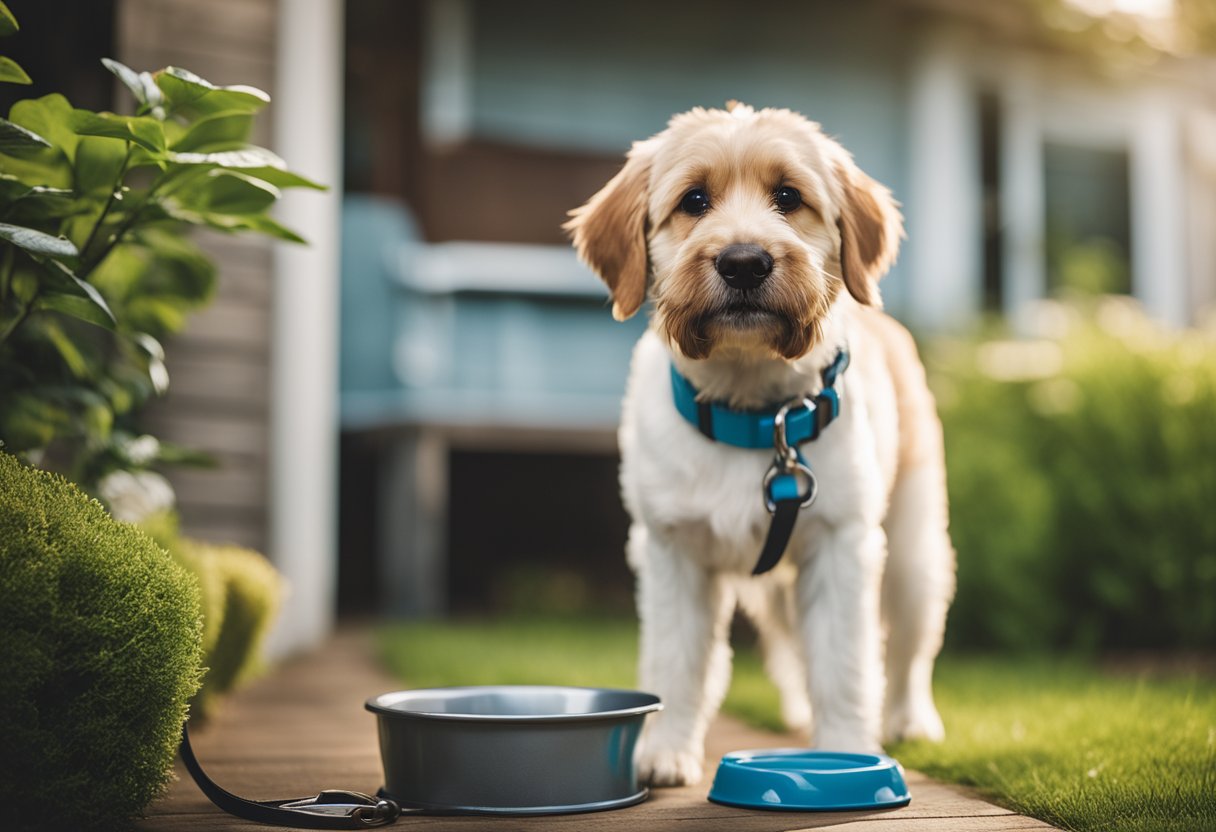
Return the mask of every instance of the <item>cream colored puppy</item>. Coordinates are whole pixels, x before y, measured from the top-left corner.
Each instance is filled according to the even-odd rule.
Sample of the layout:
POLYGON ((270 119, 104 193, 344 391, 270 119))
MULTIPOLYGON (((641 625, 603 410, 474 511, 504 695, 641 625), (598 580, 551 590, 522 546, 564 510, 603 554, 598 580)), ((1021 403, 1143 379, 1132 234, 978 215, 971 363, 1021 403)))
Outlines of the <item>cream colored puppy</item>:
POLYGON ((661 696, 666 708, 649 722, 639 753, 640 772, 655 785, 693 784, 701 778, 704 736, 729 684, 728 627, 737 604, 757 623, 769 672, 782 694, 784 719, 793 727, 811 726, 814 745, 832 750, 878 750, 882 738, 941 737, 944 731, 932 698, 931 677, 954 587, 954 554, 948 537, 942 432, 911 337, 880 310, 877 283, 895 258, 902 233, 901 216, 888 191, 861 172, 845 150, 804 117, 787 110, 756 110, 732 102, 725 111, 697 109, 674 117, 664 132, 634 145, 622 170, 566 224, 581 257, 611 289, 614 316, 622 321, 653 300, 651 325, 635 349, 620 431, 622 492, 632 520, 627 557, 637 576, 641 625, 640 686, 661 696), (676 410, 671 366, 692 384, 698 401, 759 413, 821 391, 823 371, 846 346, 852 363, 835 384, 841 400, 839 417, 801 448, 820 485, 816 501, 800 512, 778 568, 758 577, 750 576, 773 519, 763 500, 762 481, 774 462, 774 450, 747 449, 712 440, 676 410))

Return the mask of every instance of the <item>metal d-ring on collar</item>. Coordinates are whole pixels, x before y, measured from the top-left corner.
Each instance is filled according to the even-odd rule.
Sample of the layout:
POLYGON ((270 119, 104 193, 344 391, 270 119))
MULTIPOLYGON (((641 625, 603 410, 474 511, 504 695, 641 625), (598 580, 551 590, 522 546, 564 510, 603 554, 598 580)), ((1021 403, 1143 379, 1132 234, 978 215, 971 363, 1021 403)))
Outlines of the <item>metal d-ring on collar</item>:
POLYGON ((771 513, 775 513, 778 504, 772 493, 773 484, 778 475, 801 476, 806 480, 806 489, 799 492, 799 508, 809 507, 817 497, 818 485, 814 473, 797 448, 789 443, 786 426, 789 410, 794 407, 802 407, 813 414, 817 405, 809 398, 803 397, 787 403, 778 410, 774 417, 773 442, 776 455, 773 463, 765 474, 763 482, 763 497, 767 510, 771 513))

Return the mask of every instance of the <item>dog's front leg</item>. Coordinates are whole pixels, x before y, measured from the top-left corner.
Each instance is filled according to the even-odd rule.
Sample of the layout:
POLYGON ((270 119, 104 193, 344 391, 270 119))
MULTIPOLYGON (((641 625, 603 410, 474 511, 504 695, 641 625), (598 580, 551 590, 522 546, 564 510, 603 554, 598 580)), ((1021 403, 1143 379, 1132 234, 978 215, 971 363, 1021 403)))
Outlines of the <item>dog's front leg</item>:
POLYGON ((809 661, 809 688, 814 722, 813 743, 818 748, 842 751, 880 751, 880 731, 884 681, 881 663, 881 636, 879 610, 881 575, 886 553, 886 539, 881 527, 856 522, 825 530, 818 536, 809 559, 803 563, 797 586, 802 636, 809 661))
POLYGON ((639 776, 656 786, 694 785, 701 779, 704 741, 708 723, 717 712, 729 684, 730 660, 728 629, 734 599, 722 579, 695 562, 687 546, 635 527, 630 546, 643 548, 632 559, 638 567, 638 602, 640 618, 639 680, 642 688, 661 697, 665 709, 650 717, 638 754, 639 776))

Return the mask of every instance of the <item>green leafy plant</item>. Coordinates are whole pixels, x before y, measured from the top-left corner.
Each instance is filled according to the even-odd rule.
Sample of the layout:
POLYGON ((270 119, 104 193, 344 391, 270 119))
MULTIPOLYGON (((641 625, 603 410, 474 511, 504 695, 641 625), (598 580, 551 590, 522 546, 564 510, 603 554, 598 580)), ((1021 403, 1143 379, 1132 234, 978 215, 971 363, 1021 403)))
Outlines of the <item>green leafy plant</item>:
POLYGON ((197 584, 189 574, 139 528, 113 520, 101 505, 58 475, 23 465, 13 456, 0 452, 0 689, 0 827, 7 829, 41 828, 114 829, 124 819, 138 814, 166 785, 188 702, 199 686, 202 635, 197 584))
MULTIPOLYGON (((135 98, 133 115, 79 110, 58 94, 17 102, 0 122, 0 436, 11 450, 61 470, 91 491, 109 470, 139 468, 123 449, 137 435, 132 414, 151 396, 165 391, 168 381, 161 341, 182 327, 188 314, 211 298, 217 276, 213 263, 184 233, 193 226, 233 233, 251 232, 297 243, 303 240, 266 213, 287 187, 322 187, 288 170, 278 155, 248 142, 255 115, 270 101, 263 91, 247 86, 217 86, 179 67, 141 73, 106 58, 103 63, 135 98)), ((0 59, 0 81, 28 84, 28 76, 10 59, 0 59)), ((18 27, 7 7, 0 3, 0 35, 12 34, 18 27)), ((158 459, 187 460, 190 455, 162 443, 158 459)))
POLYGON ((929 353, 946 433, 952 536, 959 555, 959 589, 947 629, 947 640, 958 646, 976 647, 1112 649, 1145 648, 1212 649, 1216 644, 1216 433, 1216 339, 1211 331, 1170 332, 1153 325, 1130 300, 1112 297, 1084 304, 1043 306, 1058 333, 1038 340, 984 339, 974 343, 939 343, 929 353))

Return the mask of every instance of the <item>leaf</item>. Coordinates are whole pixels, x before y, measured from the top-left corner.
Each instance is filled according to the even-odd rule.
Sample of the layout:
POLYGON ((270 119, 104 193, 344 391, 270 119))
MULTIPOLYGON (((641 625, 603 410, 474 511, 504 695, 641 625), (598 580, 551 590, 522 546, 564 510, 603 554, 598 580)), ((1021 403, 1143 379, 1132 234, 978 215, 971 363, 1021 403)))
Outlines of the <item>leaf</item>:
POLYGON ((133 342, 143 350, 149 357, 164 361, 165 355, 163 346, 158 340, 148 333, 137 332, 133 334, 132 338, 133 342))
POLYGON ((197 115, 205 115, 227 111, 252 113, 262 109, 270 100, 269 95, 259 89, 246 85, 217 86, 186 70, 176 67, 167 67, 152 76, 164 94, 167 102, 176 111, 197 115))
POLYGON ((251 145, 241 149, 212 152, 182 152, 168 151, 167 158, 172 162, 185 165, 215 165, 219 167, 242 169, 267 167, 281 169, 285 169, 285 162, 276 154, 264 148, 251 145))
POLYGON ((52 344, 63 359, 70 372, 77 378, 87 378, 91 373, 90 366, 77 346, 56 320, 47 319, 42 322, 41 328, 48 341, 52 344))
POLYGON ((53 93, 37 99, 27 99, 16 102, 10 110, 9 120, 38 134, 64 153, 70 161, 74 159, 75 148, 80 139, 70 125, 74 109, 63 95, 53 93))
POLYGON ((0 173, 0 203, 6 206, 7 218, 14 220, 13 224, 26 226, 37 224, 41 221, 69 216, 81 207, 75 202, 73 190, 38 186, 29 186, 15 177, 0 173))
POLYGON ((124 84, 140 104, 149 108, 159 107, 163 102, 163 94, 150 75, 146 72, 138 73, 120 62, 110 58, 101 58, 102 64, 124 84))
POLYGON ((282 240, 307 245, 307 240, 270 217, 263 214, 233 217, 237 222, 232 225, 232 230, 252 231, 282 240))
POLYGON ((75 178, 77 190, 83 194, 94 194, 108 198, 114 189, 126 158, 125 144, 112 139, 95 136, 85 136, 77 147, 75 166, 75 178))
POLYGON ((182 221, 197 225, 205 225, 221 231, 230 232, 252 231, 287 241, 306 244, 306 240, 264 214, 225 214, 214 212, 196 211, 180 206, 168 206, 170 216, 182 221))
POLYGON ((22 268, 15 271, 11 279, 10 286, 10 293, 23 304, 27 304, 38 294, 39 282, 37 275, 29 270, 22 268))
POLYGON ((231 147, 216 147, 216 145, 244 147, 252 128, 253 114, 245 112, 221 112, 200 119, 190 126, 186 133, 178 140, 170 144, 172 149, 178 151, 187 151, 231 149, 231 147))
POLYGON ((74 110, 71 122, 76 134, 83 136, 96 136, 122 139, 133 142, 147 150, 155 153, 165 150, 166 146, 163 126, 159 120, 149 116, 123 116, 107 112, 95 113, 85 110, 74 110))
POLYGON ((18 152, 28 149, 43 149, 52 147, 51 143, 36 133, 6 119, 0 118, 0 152, 7 153, 18 152))
POLYGON ((20 28, 18 22, 5 4, 0 1, 0 37, 6 37, 15 34, 20 28))
POLYGON ((79 252, 74 244, 65 238, 53 236, 44 232, 24 227, 0 223, 0 238, 32 253, 54 258, 74 258, 79 256, 79 252))
POLYGON ((119 309, 126 324, 128 316, 126 306, 130 299, 144 291, 141 283, 145 280, 149 267, 150 259, 141 246, 125 243, 115 247, 94 269, 89 276, 89 284, 97 288, 99 292, 119 309))
POLYGON ((11 452, 44 447, 51 442, 59 431, 67 429, 71 423, 71 415, 62 408, 40 398, 35 392, 17 393, 6 399, 5 406, 0 414, 0 428, 4 437, 5 449, 11 452))
POLYGON ((53 197, 71 197, 74 193, 71 189, 53 188, 41 186, 31 186, 23 182, 16 177, 5 174, 0 174, 0 202, 7 205, 33 195, 43 195, 53 197))
POLYGON ((4 82, 27 85, 33 83, 27 73, 13 60, 5 56, 0 56, 0 82, 4 82))
POLYGON ((107 303, 95 287, 77 277, 68 267, 55 260, 38 260, 45 267, 42 273, 46 278, 45 284, 51 288, 54 294, 66 294, 85 298, 104 313, 110 323, 105 325, 112 329, 117 322, 107 303))
POLYGON ((26 183, 38 183, 55 188, 71 188, 73 184, 73 171, 65 154, 57 148, 48 148, 40 151, 35 151, 22 158, 5 155, 0 157, 0 166, 6 174, 26 183))
POLYGON ((189 209, 207 213, 236 214, 255 214, 266 210, 282 195, 278 189, 268 183, 236 171, 219 168, 209 171, 205 176, 176 192, 175 198, 189 209))
POLYGON ((42 291, 35 300, 34 305, 35 310, 47 310, 59 312, 111 330, 115 328, 115 321, 104 303, 100 305, 91 298, 73 294, 42 291))
POLYGON ((329 187, 287 170, 273 167, 264 167, 262 168, 245 168, 243 172, 281 188, 304 187, 326 192, 329 187))

